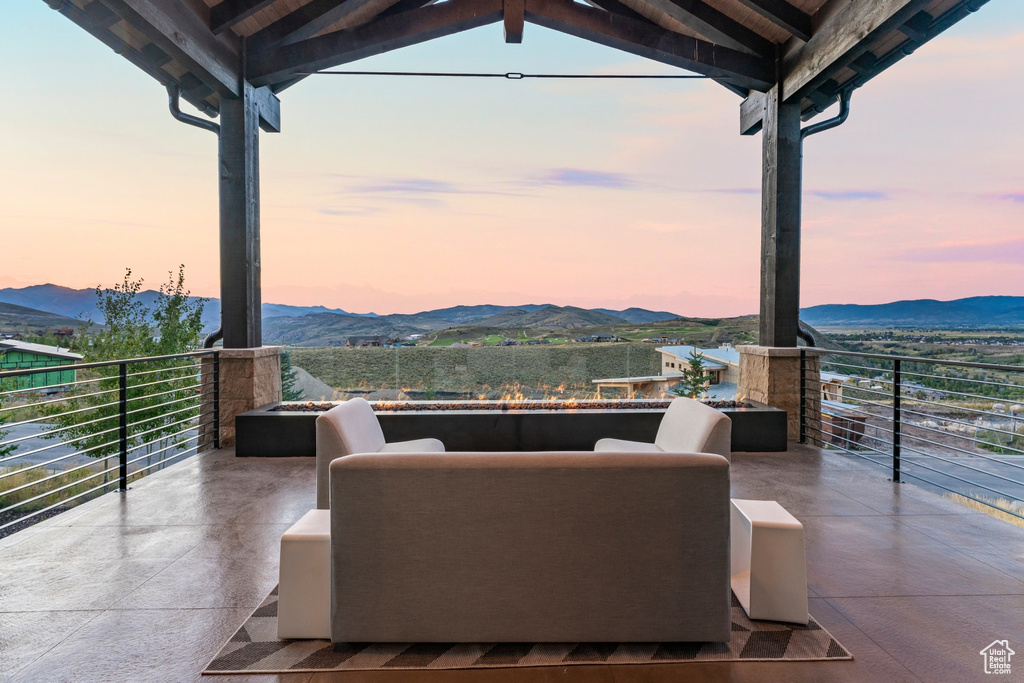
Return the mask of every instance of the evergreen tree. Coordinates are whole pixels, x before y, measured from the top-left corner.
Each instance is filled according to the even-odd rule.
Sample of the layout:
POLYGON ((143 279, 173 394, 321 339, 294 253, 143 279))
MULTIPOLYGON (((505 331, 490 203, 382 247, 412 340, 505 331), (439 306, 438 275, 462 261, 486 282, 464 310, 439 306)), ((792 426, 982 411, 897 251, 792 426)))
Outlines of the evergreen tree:
POLYGON ((301 390, 297 389, 296 385, 298 378, 297 373, 291 362, 290 352, 286 351, 280 355, 282 391, 282 401, 296 401, 301 400, 302 396, 301 390))
POLYGON ((712 375, 706 372, 703 355, 692 349, 688 358, 688 367, 683 369, 679 388, 675 390, 676 395, 697 399, 706 391, 712 380, 712 375))

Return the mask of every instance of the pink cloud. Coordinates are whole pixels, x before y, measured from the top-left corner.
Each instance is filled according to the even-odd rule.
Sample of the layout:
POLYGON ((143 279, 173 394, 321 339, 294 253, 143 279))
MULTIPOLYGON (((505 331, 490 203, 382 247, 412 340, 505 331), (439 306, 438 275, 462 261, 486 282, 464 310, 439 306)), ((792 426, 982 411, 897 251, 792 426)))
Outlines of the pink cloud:
POLYGON ((962 243, 944 244, 933 247, 929 247, 905 250, 897 257, 902 260, 929 263, 944 262, 960 263, 983 262, 993 262, 1015 264, 1024 264, 1024 238, 1006 241, 979 243, 962 243))

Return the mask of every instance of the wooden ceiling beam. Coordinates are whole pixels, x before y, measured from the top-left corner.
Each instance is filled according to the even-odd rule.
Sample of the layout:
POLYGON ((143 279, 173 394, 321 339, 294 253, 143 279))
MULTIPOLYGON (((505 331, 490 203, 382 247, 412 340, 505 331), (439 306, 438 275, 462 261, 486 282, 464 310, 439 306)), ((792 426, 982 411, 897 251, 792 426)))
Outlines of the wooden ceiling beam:
POLYGON ((252 51, 261 51, 276 46, 300 42, 315 36, 332 25, 359 6, 366 4, 366 0, 313 0, 262 29, 248 38, 247 43, 248 49, 252 51))
POLYGON ((932 0, 878 0, 870 3, 860 2, 851 3, 817 31, 812 38, 798 50, 783 61, 783 95, 786 101, 801 98, 808 92, 815 89, 868 50, 873 42, 897 29, 932 0))
POLYGON ((503 13, 503 0, 449 0, 435 5, 424 7, 370 22, 360 26, 327 34, 299 42, 249 54, 247 64, 247 73, 253 85, 271 85, 293 79, 296 75, 323 69, 496 22, 501 21, 503 13))
POLYGON ((617 15, 624 16, 641 21, 649 21, 645 17, 629 7, 623 4, 618 0, 587 0, 588 4, 617 15))
POLYGON ((524 0, 503 0, 504 37, 506 43, 515 44, 522 43, 525 18, 525 7, 524 0))
POLYGON ((804 42, 809 41, 813 33, 813 20, 811 16, 785 0, 737 0, 742 4, 779 27, 787 31, 804 42))
POLYGON ((231 97, 239 96, 241 64, 237 39, 227 34, 214 36, 204 20, 184 3, 155 0, 102 0, 104 4, 123 18, 134 28, 196 76, 217 93, 231 97))
POLYGON ((210 8, 210 29, 214 34, 218 34, 272 4, 276 0, 224 0, 210 8))
POLYGON ((660 10, 712 43, 751 54, 765 56, 774 55, 774 44, 751 29, 733 19, 701 0, 645 0, 648 4, 660 10))
POLYGON ((774 80, 773 63, 769 60, 660 28, 648 22, 642 22, 567 0, 526 0, 526 21, 623 51, 726 81, 741 88, 763 90, 770 88, 774 80))

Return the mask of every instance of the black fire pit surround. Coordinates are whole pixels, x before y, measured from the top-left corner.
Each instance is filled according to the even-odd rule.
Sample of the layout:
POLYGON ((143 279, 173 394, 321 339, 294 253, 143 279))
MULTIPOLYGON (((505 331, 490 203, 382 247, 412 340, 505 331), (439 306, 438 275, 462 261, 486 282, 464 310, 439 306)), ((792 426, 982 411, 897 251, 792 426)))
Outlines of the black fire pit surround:
MULTIPOLYGON (((664 409, 553 410, 507 409, 509 410, 380 411, 377 415, 386 440, 390 442, 432 437, 440 439, 449 451, 536 451, 569 450, 591 451, 598 439, 607 437, 639 441, 654 442, 664 409)), ((236 420, 236 455, 240 457, 280 457, 315 456, 315 422, 318 412, 275 410, 280 404, 274 403, 237 415, 236 420)), ((742 452, 778 452, 787 450, 787 418, 784 410, 748 401, 753 407, 719 409, 732 420, 732 450, 742 452)))

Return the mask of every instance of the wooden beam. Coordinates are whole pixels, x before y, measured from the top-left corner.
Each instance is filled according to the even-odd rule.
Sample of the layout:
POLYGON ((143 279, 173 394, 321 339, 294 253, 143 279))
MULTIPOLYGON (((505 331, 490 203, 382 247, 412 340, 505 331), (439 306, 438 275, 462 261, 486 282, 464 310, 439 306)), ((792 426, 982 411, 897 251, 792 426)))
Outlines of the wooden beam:
POLYGON ((784 0, 738 0, 742 4, 803 41, 809 41, 813 33, 813 21, 811 16, 784 0))
POLYGON ((221 95, 238 97, 240 93, 240 69, 241 63, 237 41, 227 34, 214 36, 202 18, 179 0, 101 0, 111 9, 127 21, 137 30, 221 95))
POLYGON ((219 174, 221 316, 224 348, 253 348, 261 346, 261 289, 259 167, 259 104, 255 89, 247 83, 243 83, 241 98, 223 98, 220 105, 219 174))
POLYGON ((272 4, 276 0, 224 0, 210 8, 210 29, 214 34, 218 34, 247 18, 262 9, 272 4))
POLYGON ((247 43, 250 52, 267 50, 274 46, 298 42, 312 38, 335 23, 358 5, 365 5, 368 0, 314 0, 288 14, 249 37, 247 43))
POLYGON ((251 81, 257 85, 269 85, 290 79, 296 74, 312 72, 496 22, 502 20, 503 0, 448 0, 445 2, 392 16, 350 29, 334 32, 296 43, 256 53, 249 52, 247 72, 251 81))
POLYGON ((648 22, 641 22, 566 0, 526 0, 526 21, 640 56, 720 79, 748 89, 766 90, 774 81, 774 68, 769 60, 663 29, 648 22))
POLYGON ((504 34, 505 42, 515 44, 522 43, 523 34, 525 19, 525 4, 524 0, 504 0, 503 17, 504 15, 504 34))
POLYGON ((712 43, 756 55, 768 56, 774 54, 774 45, 754 31, 700 0, 645 0, 648 4, 660 10, 712 43))
POLYGON ((753 135, 761 131, 766 104, 766 95, 762 92, 752 92, 741 102, 740 109, 740 135, 753 135))
POLYGON ((266 87, 253 88, 253 97, 256 103, 260 128, 266 132, 281 133, 281 126, 280 103, 279 99, 273 91, 266 87))
POLYGON ((649 21, 647 18, 622 3, 618 0, 587 0, 588 4, 617 15, 624 16, 641 21, 649 21))
POLYGON ((801 98, 808 92, 815 89, 865 52, 874 41, 895 30, 928 4, 931 0, 876 0, 872 2, 854 2, 839 12, 796 52, 785 60, 784 70, 783 98, 787 101, 801 98))
POLYGON ((799 325, 801 202, 802 171, 800 102, 784 102, 777 85, 764 95, 765 101, 762 162, 762 212, 759 344, 766 346, 796 347, 799 325))

